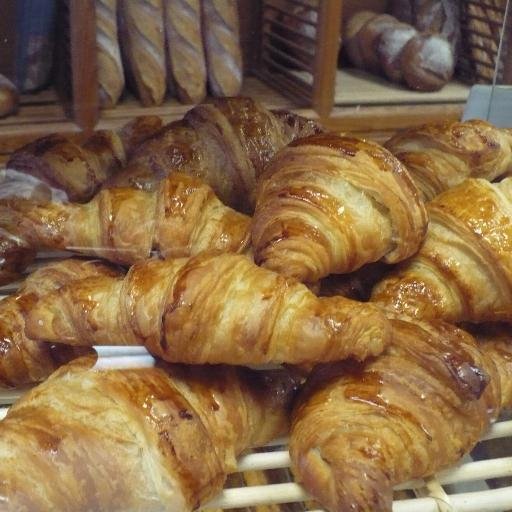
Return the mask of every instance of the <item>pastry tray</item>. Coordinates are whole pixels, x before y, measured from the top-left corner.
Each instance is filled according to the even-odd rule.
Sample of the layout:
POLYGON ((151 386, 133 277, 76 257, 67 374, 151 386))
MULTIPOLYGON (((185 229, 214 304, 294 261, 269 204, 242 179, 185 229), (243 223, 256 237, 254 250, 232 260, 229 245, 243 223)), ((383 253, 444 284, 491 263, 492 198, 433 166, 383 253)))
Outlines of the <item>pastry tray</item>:
MULTIPOLYGON (((431 478, 411 481, 397 487, 392 512, 503 512, 512 510, 512 420, 504 416, 492 426, 473 451, 456 466, 442 471, 431 478)), ((279 439, 263 448, 242 456, 238 462, 238 472, 265 472, 269 470, 280 470, 281 480, 275 478, 265 480, 279 483, 227 488, 215 499, 204 506, 201 510, 238 509, 257 507, 258 512, 263 512, 266 506, 273 506, 267 510, 278 511, 280 504, 298 504, 291 509, 287 506, 285 510, 320 512, 320 508, 312 502, 301 486, 293 482, 288 471, 290 460, 287 448, 287 439, 279 439)), ((141 347, 96 347, 99 355, 97 365, 101 367, 127 367, 152 366, 153 358, 141 347)), ((24 391, 0 391, 0 418, 4 417, 10 405, 22 395, 24 391)), ((16 283, 0 287, 0 299, 15 291, 17 287, 16 283)), ((38 267, 41 261, 50 258, 49 254, 40 254, 41 258, 28 271, 38 267)))

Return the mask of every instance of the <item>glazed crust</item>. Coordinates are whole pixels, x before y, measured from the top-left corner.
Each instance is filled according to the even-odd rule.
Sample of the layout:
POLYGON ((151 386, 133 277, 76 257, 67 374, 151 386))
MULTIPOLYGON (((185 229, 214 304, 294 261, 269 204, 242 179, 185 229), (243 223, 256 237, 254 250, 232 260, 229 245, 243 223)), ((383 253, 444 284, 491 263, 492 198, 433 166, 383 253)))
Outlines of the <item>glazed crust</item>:
POLYGON ((468 321, 472 322, 512 320, 512 216, 510 212, 510 205, 512 198, 512 178, 508 178, 496 185, 482 179, 469 179, 458 186, 440 195, 428 204, 430 223, 425 241, 418 253, 378 284, 371 295, 373 300, 388 308, 419 318, 440 318, 453 322, 468 321))
POLYGON ((4 509, 9 511, 32 510, 114 511, 141 510, 153 512, 165 510, 192 511, 221 491, 227 473, 236 470, 236 456, 251 446, 264 444, 274 437, 285 433, 288 425, 288 406, 296 384, 286 372, 259 372, 229 367, 188 368, 176 366, 127 370, 89 370, 95 360, 81 359, 60 369, 44 383, 28 393, 13 406, 0 426, 0 495, 4 509))
POLYGON ((104 181, 119 170, 126 162, 124 148, 121 140, 115 132, 104 130, 95 133, 81 146, 62 136, 56 134, 41 138, 15 151, 7 163, 7 167, 36 177, 48 185, 64 192, 71 201, 85 201, 90 199, 104 181))
POLYGON ((416 252, 425 234, 427 221, 426 211, 416 188, 404 166, 385 149, 371 142, 328 134, 322 134, 295 141, 276 156, 260 181, 257 198, 257 205, 252 227, 252 239, 256 262, 265 267, 306 282, 315 282, 328 274, 352 272, 367 263, 382 259, 389 263, 400 261, 416 252))
POLYGON ((277 151, 296 138, 318 132, 320 128, 316 123, 287 112, 270 112, 250 98, 224 98, 215 100, 210 104, 199 104, 188 112, 182 121, 170 123, 135 151, 127 169, 107 183, 107 187, 131 186, 148 190, 172 171, 184 172, 200 178, 210 185, 224 203, 242 211, 251 211, 254 205, 254 190, 256 182, 264 168, 277 151))
POLYGON ((35 304, 28 316, 26 333, 39 339, 76 345, 113 344, 144 345, 151 353, 168 361, 192 364, 215 363, 252 365, 270 363, 308 363, 337 360, 351 356, 360 359, 381 353, 390 338, 389 323, 377 307, 348 300, 342 297, 318 298, 303 285, 256 266, 246 256, 225 254, 215 256, 203 254, 194 258, 164 261, 150 260, 133 266, 125 278, 94 278, 86 279, 46 296, 35 304))
POLYGON ((48 377, 56 368, 73 358, 83 355, 86 351, 77 347, 69 347, 61 344, 55 345, 35 341, 24 334, 25 323, 24 315, 40 297, 57 289, 64 285, 84 278, 103 275, 113 277, 120 274, 116 270, 94 261, 68 259, 57 263, 50 264, 36 271, 27 278, 16 294, 10 296, 0 301, 0 338, 1 342, 0 361, 0 388, 21 387, 42 381, 48 377))
POLYGON ((487 122, 479 120, 472 120, 464 122, 451 122, 425 125, 407 130, 392 137, 385 145, 407 168, 426 201, 432 199, 437 195, 471 177, 492 180, 508 175, 512 172, 512 136, 509 131, 497 128, 487 122))
POLYGON ((176 173, 161 181, 155 192, 146 192, 129 188, 102 190, 87 204, 59 203, 39 203, 22 199, 14 199, 0 202, 1 221, 0 226, 23 250, 56 249, 65 249, 127 265, 149 258, 152 249, 164 258, 191 256, 207 250, 218 251, 242 252, 249 243, 249 218, 223 205, 210 188, 199 180, 187 175, 176 173))
POLYGON ((393 342, 383 355, 363 365, 343 364, 318 370, 310 378, 305 390, 298 400, 293 413, 290 446, 292 469, 296 478, 321 505, 332 512, 351 510, 368 510, 391 511, 393 485, 426 476, 454 463, 472 448, 497 414, 500 398, 499 380, 493 362, 480 352, 470 335, 450 325, 441 323, 411 322, 404 319, 393 319, 393 342))

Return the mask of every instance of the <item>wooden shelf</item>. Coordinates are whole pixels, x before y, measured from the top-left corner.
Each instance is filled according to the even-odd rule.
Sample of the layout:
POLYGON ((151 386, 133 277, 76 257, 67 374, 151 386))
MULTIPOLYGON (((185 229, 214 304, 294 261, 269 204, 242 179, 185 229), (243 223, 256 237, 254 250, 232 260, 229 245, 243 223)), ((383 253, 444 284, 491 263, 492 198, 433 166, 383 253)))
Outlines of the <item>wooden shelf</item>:
MULTIPOLYGON (((100 115, 100 119, 96 127, 98 129, 114 129, 120 127, 129 120, 137 116, 146 115, 156 115, 161 117, 166 123, 181 118, 192 106, 179 103, 175 98, 170 98, 161 105, 153 107, 142 107, 135 97, 128 95, 114 108, 102 111, 100 115)), ((253 77, 245 77, 244 84, 240 95, 252 97, 270 109, 287 109, 297 111, 294 107, 293 102, 259 80, 253 77)), ((310 110, 301 110, 310 117, 318 117, 314 111, 310 110)))
POLYGON ((431 92, 422 92, 414 91, 398 84, 394 84, 385 79, 363 71, 349 68, 350 69, 338 69, 337 73, 334 102, 335 106, 364 105, 395 105, 457 103, 465 103, 471 87, 456 80, 449 83, 439 91, 431 92))

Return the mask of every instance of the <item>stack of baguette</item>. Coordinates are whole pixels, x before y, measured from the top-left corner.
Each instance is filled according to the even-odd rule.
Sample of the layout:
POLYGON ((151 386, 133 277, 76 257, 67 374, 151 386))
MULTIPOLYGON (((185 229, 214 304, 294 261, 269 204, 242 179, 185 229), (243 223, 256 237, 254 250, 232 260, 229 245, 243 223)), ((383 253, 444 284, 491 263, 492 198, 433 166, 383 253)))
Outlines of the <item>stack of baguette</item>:
MULTIPOLYGON (((328 511, 362 510, 391 511, 393 485, 428 476, 454 463, 471 450, 502 410, 512 405, 512 340, 507 323, 512 321, 512 174, 512 138, 510 132, 481 121, 426 126, 395 136, 385 146, 322 131, 319 126, 286 112, 270 112, 243 97, 198 107, 187 123, 175 123, 153 134, 128 155, 128 188, 111 183, 86 203, 59 204, 17 197, 0 201, 0 248, 33 251, 65 248, 96 260, 72 258, 48 265, 30 275, 15 295, 0 302, 0 381, 5 388, 39 383, 13 406, 0 425, 0 494, 4 510, 194 511, 216 495, 236 466, 236 456, 275 437, 290 434, 291 469, 297 481, 328 511), (95 363, 94 345, 142 345, 155 357, 155 367, 107 369, 95 363), (179 151, 181 156, 163 171, 158 165, 179 151), (142 189, 135 176, 153 176, 142 189)), ((11 271, 5 254, 2 271, 11 271)), ((47 159, 47 174, 54 160, 47 159)))
POLYGON ((198 103, 206 97, 207 85, 212 96, 235 96, 240 92, 243 71, 241 54, 237 3, 229 0, 96 0, 98 73, 99 77, 99 94, 101 103, 106 109, 116 105, 125 87, 125 77, 144 106, 161 104, 168 90, 183 103, 198 103))

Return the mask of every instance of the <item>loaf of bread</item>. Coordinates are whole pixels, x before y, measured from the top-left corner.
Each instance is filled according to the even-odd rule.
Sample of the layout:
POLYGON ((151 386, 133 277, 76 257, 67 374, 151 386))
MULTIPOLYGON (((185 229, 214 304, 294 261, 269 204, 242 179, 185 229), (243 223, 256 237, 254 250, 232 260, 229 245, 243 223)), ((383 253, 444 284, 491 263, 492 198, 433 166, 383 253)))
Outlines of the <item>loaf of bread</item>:
POLYGON ((391 5, 391 11, 394 16, 401 21, 411 24, 420 31, 435 34, 439 34, 446 38, 452 46, 455 55, 458 55, 460 44, 461 33, 460 24, 460 2, 457 0, 392 0, 391 5))
POLYGON ((18 92, 14 84, 3 75, 0 74, 0 118, 7 116, 13 113, 17 110, 18 106, 18 92))
POLYGON ((125 82, 118 38, 117 13, 117 0, 96 0, 96 23, 97 27, 96 36, 99 95, 100 103, 103 108, 110 108, 116 105, 123 91, 125 82))
POLYGON ((162 0, 120 0, 119 11, 121 26, 121 45, 127 71, 140 100, 144 106, 148 106, 161 104, 164 98, 167 86, 165 58, 164 13, 162 0))
POLYGON ((167 52, 169 68, 169 76, 179 100, 184 103, 199 103, 206 96, 206 66, 201 29, 201 9, 200 0, 164 0, 166 39, 167 37, 167 52))
POLYGON ((203 24, 203 31, 206 53, 208 76, 208 82, 211 93, 215 96, 235 96, 240 92, 242 81, 242 60, 239 31, 239 23, 237 3, 231 0, 203 0, 202 4, 203 24))
POLYGON ((395 83, 404 83, 412 89, 423 91, 433 91, 442 88, 453 76, 455 61, 452 45, 444 36, 428 33, 420 33, 411 25, 399 21, 394 17, 387 14, 379 14, 368 11, 360 11, 349 20, 345 29, 346 37, 345 45, 347 54, 352 64, 358 68, 377 74, 382 73, 391 81, 395 83))

